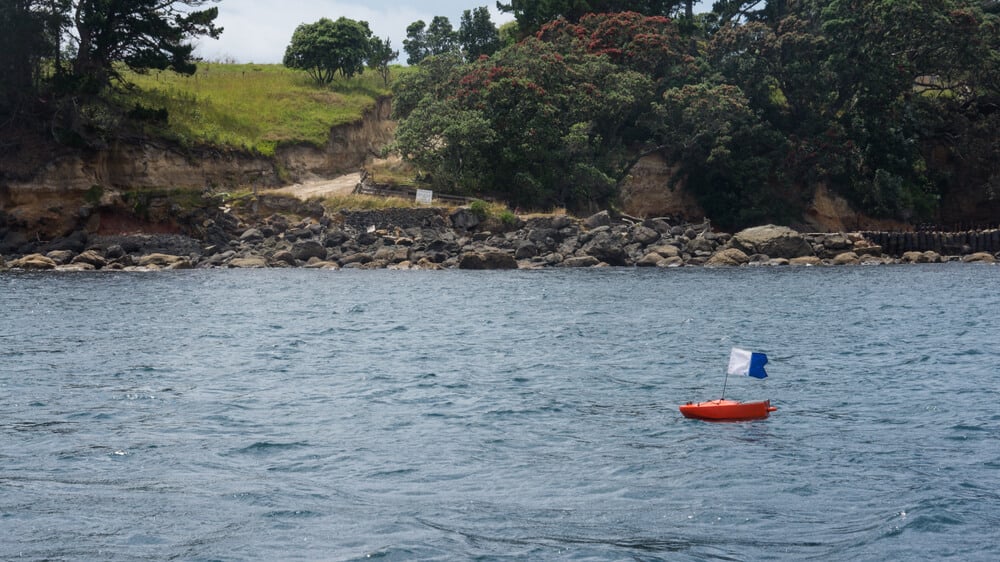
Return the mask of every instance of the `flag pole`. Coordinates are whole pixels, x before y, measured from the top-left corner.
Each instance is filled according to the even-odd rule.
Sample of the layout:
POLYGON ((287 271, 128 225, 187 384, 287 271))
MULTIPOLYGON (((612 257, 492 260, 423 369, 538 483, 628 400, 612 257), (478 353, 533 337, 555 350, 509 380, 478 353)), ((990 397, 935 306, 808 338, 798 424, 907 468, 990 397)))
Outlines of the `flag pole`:
POLYGON ((725 399, 724 398, 724 397, 728 380, 729 371, 727 367, 726 372, 722 394, 720 401, 725 399))

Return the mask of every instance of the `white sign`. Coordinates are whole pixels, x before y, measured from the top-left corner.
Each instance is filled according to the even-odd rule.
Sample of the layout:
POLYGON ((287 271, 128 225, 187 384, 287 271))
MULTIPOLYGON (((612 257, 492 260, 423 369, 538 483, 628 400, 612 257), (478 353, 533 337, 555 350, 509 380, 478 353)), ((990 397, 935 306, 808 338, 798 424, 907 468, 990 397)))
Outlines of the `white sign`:
POLYGON ((418 189, 416 192, 416 202, 423 204, 431 204, 433 199, 433 190, 428 190, 418 189))

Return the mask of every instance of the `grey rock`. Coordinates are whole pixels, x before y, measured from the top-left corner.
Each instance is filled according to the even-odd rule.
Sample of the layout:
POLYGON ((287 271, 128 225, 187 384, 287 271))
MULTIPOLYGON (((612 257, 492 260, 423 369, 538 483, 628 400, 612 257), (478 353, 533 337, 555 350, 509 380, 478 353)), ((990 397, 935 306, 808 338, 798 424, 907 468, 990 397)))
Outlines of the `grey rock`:
POLYGON ((486 251, 482 252, 472 252, 464 254, 460 257, 458 265, 459 269, 474 270, 515 269, 519 268, 517 262, 513 255, 500 251, 486 251))
POLYGON ((708 267, 729 267, 745 265, 750 262, 750 258, 741 250, 734 248, 725 248, 711 256, 704 265, 708 267))
POLYGON ((533 242, 525 240, 527 241, 521 241, 516 247, 515 253, 514 255, 515 259, 528 259, 533 258, 539 255, 539 248, 533 242))
POLYGON ((658 241, 661 237, 661 234, 657 230, 643 226, 639 226, 634 228, 631 236, 633 240, 643 246, 647 246, 658 241))
POLYGON ((242 233, 239 240, 247 242, 260 241, 264 239, 264 234, 260 229, 256 228, 249 228, 242 233))
POLYGON ((54 261, 59 265, 69 264, 74 257, 74 252, 67 250, 53 250, 46 253, 45 255, 54 261))
POLYGON ((600 265, 603 262, 592 256, 575 256, 563 260, 559 265, 563 267, 592 267, 600 265))
POLYGON ((813 255, 813 249, 810 243, 797 232, 787 227, 771 225, 765 225, 744 230, 734 235, 730 242, 731 246, 740 250, 747 254, 765 254, 774 258, 782 258, 791 259, 813 255))
POLYGON ((38 270, 51 270, 56 268, 58 264, 49 257, 39 254, 30 254, 11 261, 7 266, 13 269, 38 270))
POLYGON ((473 229, 481 223, 480 218, 468 208, 461 208, 453 212, 449 217, 453 226, 458 229, 463 230, 469 230, 473 229))
POLYGON ((268 263, 265 257, 259 256, 250 256, 248 257, 243 257, 235 258, 229 261, 229 266, 233 268, 251 269, 268 268, 268 263))
POLYGON ((291 252, 295 259, 305 262, 314 257, 321 260, 327 260, 327 249, 323 245, 316 241, 310 240, 296 242, 292 247, 291 252))
POLYGON ((591 216, 584 220, 584 224, 588 229, 592 229, 603 226, 609 226, 612 221, 609 212, 605 210, 591 216))
POLYGON ((622 266, 627 265, 628 254, 625 250, 622 240, 609 231, 605 231, 599 233, 581 248, 584 253, 612 266, 622 266))
POLYGON ((97 269, 104 268, 108 263, 104 256, 94 250, 88 250, 74 257, 71 264, 87 264, 97 269))

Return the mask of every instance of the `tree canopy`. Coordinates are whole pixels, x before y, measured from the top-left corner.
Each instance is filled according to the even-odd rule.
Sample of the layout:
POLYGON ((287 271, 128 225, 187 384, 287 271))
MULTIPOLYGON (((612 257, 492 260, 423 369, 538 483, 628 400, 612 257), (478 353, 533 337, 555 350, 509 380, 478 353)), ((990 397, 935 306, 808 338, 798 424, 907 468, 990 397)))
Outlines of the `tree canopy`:
POLYGON ((5 71, 5 83, 22 89, 28 76, 41 77, 41 64, 49 64, 49 75, 70 76, 79 91, 98 92, 118 76, 119 65, 140 72, 152 69, 169 69, 189 74, 194 72, 192 39, 199 36, 218 37, 223 31, 213 24, 218 15, 218 8, 205 6, 217 0, 7 0, 0 7, 0 19, 4 31, 0 36, 0 61, 5 71))
POLYGON ((85 129, 100 130, 106 126, 87 115, 107 112, 90 110, 90 105, 103 103, 102 98, 110 86, 121 81, 123 68, 139 73, 155 69, 169 69, 185 74, 195 73, 193 38, 218 37, 223 30, 215 25, 218 9, 209 5, 219 0, 5 0, 0 6, 0 73, 0 126, 53 119, 47 128, 53 131, 68 131, 70 137, 79 139, 85 129))
POLYGON ((574 208, 611 204, 633 161, 651 151, 661 152, 677 165, 676 181, 683 181, 719 225, 736 227, 767 219, 784 220, 801 214, 812 185, 825 184, 871 215, 911 220, 934 218, 942 195, 975 181, 985 202, 1000 175, 1000 21, 994 3, 977 0, 772 0, 715 2, 716 13, 685 23, 666 16, 687 13, 687 2, 513 1, 500 7, 514 13, 525 39, 482 60, 428 58, 397 90, 400 150, 441 187, 497 194, 525 206, 563 205, 574 208), (617 11, 638 5, 643 13, 617 11))
POLYGON ((120 63, 132 70, 141 72, 152 69, 171 69, 179 73, 192 74, 196 71, 193 59, 194 46, 190 39, 197 36, 217 37, 223 30, 214 26, 219 10, 214 7, 199 9, 218 0, 76 0, 62 4, 70 6, 72 23, 70 34, 75 44, 76 55, 73 61, 73 73, 76 78, 85 82, 96 92, 117 75, 116 65, 120 63))
POLYGON ((587 14, 602 13, 635 12, 647 15, 674 16, 683 8, 686 16, 690 17, 693 10, 693 0, 510 0, 509 4, 497 0, 496 5, 500 11, 513 14, 522 32, 529 34, 534 33, 547 23, 561 18, 575 23, 587 14))
MULTIPOLYGON (((287 67, 306 71, 313 80, 322 85, 331 83, 338 72, 345 77, 351 77, 364 71, 365 65, 373 52, 372 33, 367 22, 341 17, 335 21, 324 17, 312 24, 302 24, 297 27, 285 52, 283 64, 287 67)), ((383 57, 389 55, 383 51, 379 51, 383 57)))
POLYGON ((377 72, 382 77, 384 85, 388 85, 390 73, 390 63, 398 58, 399 52, 393 49, 389 38, 381 39, 377 37, 371 37, 370 44, 368 62, 368 66, 377 72))
POLYGON ((472 61, 484 55, 488 56, 499 50, 501 43, 499 31, 492 20, 488 10, 485 6, 470 10, 465 10, 462 15, 458 35, 459 42, 467 60, 472 61))
POLYGON ((605 203, 613 196, 616 184, 626 170, 630 157, 625 148, 626 138, 641 137, 639 117, 648 109, 656 94, 668 81, 642 72, 638 68, 660 68, 684 60, 678 49, 685 47, 669 19, 630 14, 586 16, 578 25, 558 22, 538 35, 464 66, 456 57, 446 63, 433 56, 420 66, 417 77, 397 84, 403 102, 395 106, 402 119, 397 138, 400 151, 426 169, 437 184, 470 191, 482 190, 524 205, 560 205, 578 209, 605 203), (405 91, 414 87, 427 89, 416 102, 405 91), (641 38, 655 31, 655 40, 647 41, 641 38))
POLYGON ((408 54, 407 64, 416 64, 430 56, 443 54, 458 50, 458 34, 454 29, 449 19, 443 16, 435 16, 429 26, 422 20, 415 21, 407 27, 407 37, 404 41, 404 51, 408 54))
POLYGON ((408 55, 407 63, 412 65, 419 63, 428 57, 459 51, 470 62, 484 55, 490 55, 499 50, 502 44, 499 30, 493 22, 488 9, 484 6, 471 10, 466 10, 462 13, 459 30, 455 31, 448 17, 435 16, 428 27, 422 19, 411 23, 407 29, 407 38, 404 42, 404 50, 408 55))

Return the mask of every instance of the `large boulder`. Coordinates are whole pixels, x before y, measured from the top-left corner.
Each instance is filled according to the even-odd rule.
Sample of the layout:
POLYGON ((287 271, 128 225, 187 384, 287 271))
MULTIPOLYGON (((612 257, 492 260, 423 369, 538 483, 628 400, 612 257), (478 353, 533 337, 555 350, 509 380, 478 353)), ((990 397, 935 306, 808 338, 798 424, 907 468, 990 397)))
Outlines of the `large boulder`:
POLYGON ((69 250, 54 250, 46 253, 45 255, 55 261, 59 265, 69 264, 74 259, 75 253, 69 250))
POLYGON ((688 241, 685 246, 685 251, 691 254, 700 254, 704 255, 713 254, 719 245, 714 241, 704 236, 694 235, 696 236, 688 241))
POLYGON ((763 254, 773 258, 782 258, 791 259, 813 255, 813 249, 809 242, 797 232, 788 227, 772 225, 765 225, 744 230, 736 234, 730 241, 731 246, 740 250, 748 255, 763 254))
POLYGON ((57 264, 54 260, 46 256, 39 254, 31 254, 12 261, 8 264, 10 268, 14 269, 37 270, 48 270, 55 269, 57 264))
POLYGON ((650 247, 649 251, 635 264, 640 267, 651 267, 658 266, 662 267, 666 265, 671 265, 684 262, 681 258, 679 249, 675 246, 667 244, 650 247))
POLYGON ((856 265, 860 263, 860 258, 855 252, 851 251, 849 252, 843 252, 835 256, 832 260, 832 265, 856 265))
POLYGON ((469 230, 473 229, 479 225, 481 221, 480 217, 470 209, 466 208, 461 208, 453 212, 449 217, 454 228, 461 230, 469 230))
POLYGON ((788 264, 794 266, 818 266, 823 265, 823 261, 818 256, 804 256, 796 258, 772 258, 776 260, 788 259, 788 264))
POLYGON ((376 250, 374 257, 374 261, 383 262, 389 264, 396 264, 401 263, 410 259, 410 248, 406 246, 394 246, 384 246, 376 250))
POLYGON ((251 242, 259 242, 263 240, 264 236, 263 232, 259 229, 255 227, 252 227, 245 230, 240 236, 240 241, 251 242))
POLYGON ((190 269, 192 265, 189 259, 184 257, 173 255, 158 253, 153 253, 139 258, 136 263, 140 267, 154 267, 168 269, 190 269))
POLYGON ((574 256, 566 259, 559 263, 561 267, 577 268, 592 267, 599 266, 602 262, 596 258, 588 255, 589 256, 574 256))
POLYGON ((85 250, 88 239, 88 234, 83 231, 75 231, 65 237, 54 241, 48 245, 48 251, 61 250, 66 250, 78 253, 85 250))
POLYGON ((515 249, 515 259, 530 259, 539 255, 539 248, 532 242, 528 240, 524 240, 517 243, 515 249))
POLYGON ((661 235, 657 230, 644 226, 637 226, 632 229, 631 236, 633 240, 643 246, 647 246, 656 242, 661 239, 661 235))
POLYGON ((624 247, 622 239, 609 230, 598 232, 583 248, 584 253, 612 266, 623 266, 627 265, 628 255, 624 247))
POLYGON ((584 226, 589 229, 594 229, 603 226, 609 226, 612 222, 610 214, 606 209, 593 215, 584 220, 584 226))
POLYGON ((314 257, 320 260, 327 260, 327 248, 322 244, 313 240, 296 242, 290 251, 296 260, 305 262, 314 257))
POLYGON ((104 268, 108 262, 101 254, 94 250, 87 250, 72 259, 71 263, 76 264, 87 264, 94 267, 96 269, 104 268))
POLYGON ((996 259, 993 255, 986 252, 978 252, 963 257, 962 260, 967 263, 996 263, 996 259))
POLYGON ((268 263, 265 257, 259 256, 250 256, 248 257, 233 258, 229 263, 229 267, 234 268, 256 269, 259 268, 268 268, 268 263))
POLYGON ((709 259, 704 265, 708 267, 734 267, 744 265, 749 263, 750 259, 744 252, 736 248, 725 248, 714 254, 709 259))
POLYGON ((293 267, 297 265, 297 261, 291 251, 282 249, 276 251, 271 254, 271 260, 277 264, 284 264, 293 267))
POLYGON ((517 269, 518 265, 514 256, 506 252, 494 250, 495 251, 473 252, 469 252, 462 255, 459 260, 458 266, 460 269, 475 270, 508 269, 517 269))
POLYGON ((921 252, 917 251, 910 251, 904 253, 899 260, 904 263, 940 263, 942 260, 940 255, 933 251, 925 251, 921 252))

